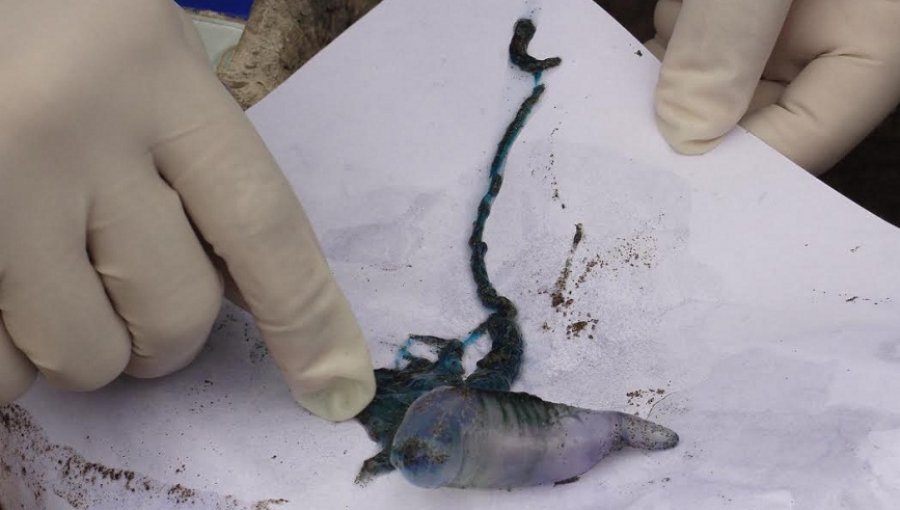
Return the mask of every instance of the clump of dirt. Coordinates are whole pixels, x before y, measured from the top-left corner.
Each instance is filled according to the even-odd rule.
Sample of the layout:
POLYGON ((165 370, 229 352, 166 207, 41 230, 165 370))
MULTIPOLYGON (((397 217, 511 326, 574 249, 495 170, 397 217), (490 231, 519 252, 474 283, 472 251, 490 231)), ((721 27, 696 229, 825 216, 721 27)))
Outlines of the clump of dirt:
POLYGON ((572 266, 574 255, 579 245, 584 237, 584 228, 582 223, 575 224, 575 232, 570 250, 558 277, 550 294, 551 304, 551 308, 558 312, 573 305, 574 301, 571 297, 571 292, 567 289, 572 270, 572 266))
POLYGON ((666 388, 654 388, 650 388, 633 390, 626 393, 627 400, 626 405, 631 409, 628 411, 635 415, 640 415, 642 411, 646 409, 645 417, 651 414, 654 406, 672 394, 666 388))
MULTIPOLYGON (((596 319, 591 319, 587 320, 581 320, 568 324, 566 332, 568 338, 579 338, 584 331, 595 331, 599 321, 596 319)), ((592 339, 595 337, 590 333, 587 338, 592 339)))
POLYGON ((574 253, 584 236, 583 225, 582 223, 578 223, 574 226, 576 227, 576 231, 573 237, 572 247, 571 252, 574 253))

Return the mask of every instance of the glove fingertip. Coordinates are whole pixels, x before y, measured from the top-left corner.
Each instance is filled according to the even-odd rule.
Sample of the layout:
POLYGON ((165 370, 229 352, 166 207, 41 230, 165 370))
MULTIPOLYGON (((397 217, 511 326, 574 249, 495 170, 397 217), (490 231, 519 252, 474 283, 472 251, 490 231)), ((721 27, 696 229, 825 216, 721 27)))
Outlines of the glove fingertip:
POLYGON ((20 397, 30 388, 37 376, 37 369, 27 358, 24 354, 15 347, 10 339, 6 334, 2 322, 0 322, 0 405, 11 403, 20 397))
POLYGON ((26 393, 34 382, 37 376, 37 371, 31 364, 19 366, 20 370, 14 374, 4 375, 4 381, 0 388, 0 405, 10 404, 26 393))
POLYGON ((721 142, 722 136, 728 132, 733 125, 723 128, 720 123, 694 115, 683 113, 676 113, 672 110, 679 109, 683 111, 683 108, 657 97, 656 112, 656 121, 658 129, 666 141, 675 152, 685 155, 699 155, 708 152, 714 148, 721 142))
POLYGON ((313 393, 305 392, 291 384, 291 392, 297 403, 312 413, 327 420, 337 422, 348 420, 360 413, 372 400, 375 394, 376 388, 373 370, 366 370, 353 375, 356 377, 342 377, 334 379, 326 388, 313 393))
POLYGON ((644 45, 649 52, 659 60, 662 61, 665 53, 665 43, 657 36, 645 42, 644 45))

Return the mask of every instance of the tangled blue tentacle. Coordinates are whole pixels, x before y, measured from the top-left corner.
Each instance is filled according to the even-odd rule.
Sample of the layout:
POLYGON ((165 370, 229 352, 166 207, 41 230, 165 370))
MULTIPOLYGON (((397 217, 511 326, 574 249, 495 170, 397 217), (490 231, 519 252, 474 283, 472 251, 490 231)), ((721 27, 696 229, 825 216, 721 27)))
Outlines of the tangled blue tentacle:
POLYGON ((527 48, 535 32, 535 25, 529 19, 519 19, 516 24, 509 48, 510 61, 522 70, 532 74, 535 82, 532 92, 522 103, 499 143, 490 167, 488 189, 479 204, 469 243, 471 250, 470 265, 481 304, 492 312, 464 341, 427 336, 411 336, 398 355, 406 366, 391 369, 383 368, 375 371, 377 390, 373 401, 356 417, 366 429, 371 438, 384 448, 377 455, 365 461, 356 480, 362 483, 377 475, 394 469, 389 460, 389 454, 394 436, 409 406, 424 393, 441 386, 465 386, 482 390, 508 391, 518 376, 523 359, 524 342, 516 320, 517 309, 511 300, 499 294, 491 282, 486 268, 485 257, 488 247, 483 238, 485 225, 503 182, 503 173, 507 157, 513 143, 546 88, 540 82, 542 71, 560 64, 560 58, 536 59, 528 54, 527 48), (490 351, 477 362, 476 369, 463 380, 462 354, 465 348, 486 332, 491 340, 490 351), (412 355, 408 349, 414 341, 437 348, 437 359, 433 361, 412 355))

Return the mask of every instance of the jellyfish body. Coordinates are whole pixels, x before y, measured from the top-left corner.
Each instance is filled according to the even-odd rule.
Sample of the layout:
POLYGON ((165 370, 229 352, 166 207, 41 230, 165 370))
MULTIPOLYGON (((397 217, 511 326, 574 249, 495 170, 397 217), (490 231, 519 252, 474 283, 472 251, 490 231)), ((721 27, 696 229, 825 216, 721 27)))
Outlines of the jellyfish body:
POLYGON ((612 411, 597 411, 548 402, 529 394, 480 390, 463 387, 440 387, 422 396, 410 406, 394 438, 389 461, 412 483, 420 487, 509 488, 567 481, 586 472, 610 453, 626 446, 652 450, 672 448, 679 442, 677 434, 662 426, 628 414, 612 411))

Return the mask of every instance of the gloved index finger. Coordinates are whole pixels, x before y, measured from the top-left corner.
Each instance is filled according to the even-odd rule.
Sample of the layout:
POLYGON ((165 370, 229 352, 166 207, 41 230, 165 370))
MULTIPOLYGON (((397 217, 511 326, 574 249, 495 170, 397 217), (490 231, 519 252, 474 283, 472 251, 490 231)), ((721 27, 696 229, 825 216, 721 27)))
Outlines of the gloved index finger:
POLYGON ((254 317, 271 353, 298 402, 313 413, 331 420, 349 419, 361 410, 374 395, 374 376, 368 351, 361 331, 348 304, 332 276, 311 227, 293 191, 250 122, 199 57, 177 75, 187 78, 174 86, 177 90, 158 113, 159 137, 152 150, 159 171, 180 195, 186 210, 204 238, 225 263, 254 317))
POLYGON ((702 154, 716 145, 721 137, 735 127, 745 112, 781 30, 791 5, 791 0, 763 0, 750 2, 733 0, 684 0, 663 60, 656 96, 657 121, 662 134, 676 151, 687 154, 702 154))
POLYGON ((27 357, 17 347, 7 332, 0 315, 0 406, 10 403, 26 392, 35 378, 37 370, 27 357))

